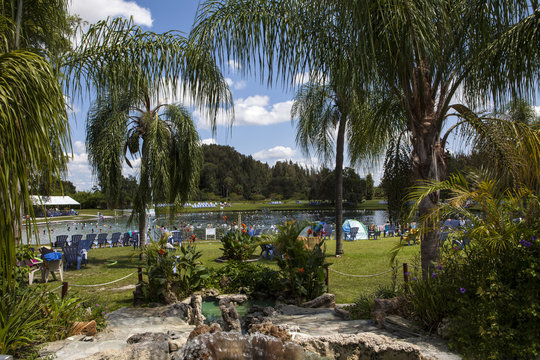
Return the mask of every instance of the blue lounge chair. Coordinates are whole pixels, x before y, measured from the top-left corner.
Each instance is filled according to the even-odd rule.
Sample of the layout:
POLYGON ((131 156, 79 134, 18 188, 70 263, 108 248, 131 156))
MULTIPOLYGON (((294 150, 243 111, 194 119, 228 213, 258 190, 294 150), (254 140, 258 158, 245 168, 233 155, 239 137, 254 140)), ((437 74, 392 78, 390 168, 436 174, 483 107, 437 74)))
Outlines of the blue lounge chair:
POLYGON ((352 227, 348 233, 345 233, 345 239, 343 240, 350 241, 355 240, 357 234, 359 229, 358 227, 352 227))
POLYGON ((98 247, 105 246, 108 244, 107 238, 108 234, 106 233, 99 233, 97 237, 97 245, 98 247))
POLYGON ((86 234, 86 239, 84 240, 91 240, 91 241, 93 245, 96 238, 97 234, 93 233, 88 233, 90 234, 86 234))
POLYGON ((85 239, 80 241, 78 245, 78 253, 81 257, 82 259, 81 263, 87 264, 88 262, 88 253, 91 248, 93 244, 93 239, 91 238, 87 238, 85 239))
POLYGON ((67 243, 68 235, 58 235, 57 237, 56 235, 56 240, 54 244, 55 249, 56 248, 60 247, 67 245, 67 243))
POLYGON ((81 265, 82 260, 82 256, 79 254, 78 247, 78 243, 77 245, 73 245, 63 246, 62 249, 63 254, 65 261, 65 270, 66 272, 68 267, 75 267, 79 270, 81 265))
POLYGON ((76 235, 72 235, 71 240, 70 246, 71 245, 78 245, 81 240, 83 236, 84 235, 78 234, 74 234, 76 235))
POLYGON ((111 247, 115 247, 115 246, 119 247, 120 245, 120 241, 121 233, 120 232, 116 232, 112 234, 111 239, 111 247))

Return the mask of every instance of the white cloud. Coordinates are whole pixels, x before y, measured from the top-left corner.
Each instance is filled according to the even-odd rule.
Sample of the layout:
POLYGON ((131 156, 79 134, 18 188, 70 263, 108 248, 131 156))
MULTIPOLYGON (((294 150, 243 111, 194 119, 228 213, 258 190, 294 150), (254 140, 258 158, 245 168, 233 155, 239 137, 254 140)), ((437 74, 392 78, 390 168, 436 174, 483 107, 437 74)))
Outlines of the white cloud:
MULTIPOLYGON (((290 112, 293 102, 292 100, 270 104, 270 100, 268 96, 258 95, 245 98, 234 99, 235 123, 232 125, 237 126, 246 125, 263 126, 276 124, 290 121, 290 112)), ((208 119, 201 116, 200 110, 195 110, 194 116, 202 120, 198 124, 201 129, 208 129, 210 126, 208 119)), ((223 114, 219 114, 217 120, 217 125, 229 126, 229 119, 223 114)))
POLYGON ((292 159, 295 155, 297 151, 290 147, 282 146, 276 146, 270 149, 262 150, 257 152, 252 155, 254 159, 262 161, 274 160, 272 162, 292 159))
POLYGON ((204 139, 200 141, 200 143, 205 145, 216 144, 216 140, 213 138, 206 138, 208 139, 204 139))
POLYGON ((234 72, 240 71, 239 70, 243 67, 241 67, 240 63, 237 62, 233 60, 229 60, 228 63, 229 68, 234 72))
POLYGON ((84 142, 78 140, 76 141, 75 141, 73 145, 73 149, 74 153, 79 153, 77 154, 85 153, 86 151, 86 146, 84 142))
POLYGON ((247 86, 247 82, 242 80, 234 83, 234 86, 233 86, 235 90, 239 90, 243 89, 247 86))
POLYGON ((132 16, 135 23, 139 25, 143 25, 151 27, 153 22, 149 8, 143 8, 133 1, 117 0, 72 0, 70 12, 74 14, 78 14, 83 20, 90 23, 94 23, 100 20, 104 20, 108 17, 123 17, 128 18, 132 16))
MULTIPOLYGON (((92 170, 88 160, 88 156, 86 152, 85 144, 81 141, 76 140, 73 145, 73 156, 68 163, 68 180, 72 182, 76 187, 78 191, 90 191, 94 185, 98 184, 92 173, 92 170)), ((122 174, 126 177, 130 175, 137 176, 140 170, 141 160, 138 158, 134 160, 130 159, 133 168, 130 168, 125 162, 123 163, 122 174)))

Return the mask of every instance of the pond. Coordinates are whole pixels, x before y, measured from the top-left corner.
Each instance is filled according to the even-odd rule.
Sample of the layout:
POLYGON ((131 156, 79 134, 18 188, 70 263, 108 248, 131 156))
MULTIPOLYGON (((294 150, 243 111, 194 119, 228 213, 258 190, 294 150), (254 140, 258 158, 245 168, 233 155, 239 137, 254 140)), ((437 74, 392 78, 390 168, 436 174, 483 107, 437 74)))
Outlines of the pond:
MULTIPOLYGON (((159 227, 164 226, 170 230, 183 228, 188 224, 194 233, 200 241, 205 239, 205 229, 209 227, 216 228, 216 234, 218 239, 223 235, 232 222, 242 223, 263 230, 275 229, 277 225, 291 220, 304 221, 323 221, 335 225, 335 215, 333 210, 304 210, 302 211, 254 211, 232 212, 182 213, 177 214, 171 222, 170 216, 149 217, 147 222, 151 237, 156 240, 159 236, 159 227)), ((47 244, 50 240, 54 241, 57 235, 66 235, 96 233, 108 233, 109 237, 114 232, 124 232, 138 228, 136 223, 128 224, 128 216, 89 220, 69 220, 50 223, 48 227, 43 223, 38 225, 36 229, 30 226, 23 233, 23 244, 27 243, 27 233, 32 234, 29 244, 36 244, 39 236, 39 244, 47 244)), ((343 219, 356 219, 367 225, 375 224, 380 225, 385 223, 388 218, 388 213, 384 210, 344 210, 343 219)))
MULTIPOLYGON (((219 307, 219 300, 204 300, 202 303, 202 313, 205 317, 208 323, 221 319, 221 311, 219 307)), ((240 317, 243 318, 251 308, 254 305, 262 307, 273 306, 275 305, 275 302, 267 300, 263 300, 259 301, 255 300, 249 300, 235 306, 237 312, 240 317)))

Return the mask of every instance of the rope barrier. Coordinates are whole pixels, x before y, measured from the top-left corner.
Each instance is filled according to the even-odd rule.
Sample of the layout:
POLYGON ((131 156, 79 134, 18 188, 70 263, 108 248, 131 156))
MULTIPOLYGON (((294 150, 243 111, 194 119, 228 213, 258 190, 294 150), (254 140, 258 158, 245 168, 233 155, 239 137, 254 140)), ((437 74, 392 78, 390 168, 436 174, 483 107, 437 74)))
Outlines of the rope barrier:
POLYGON ((330 268, 328 269, 331 271, 344 276, 362 278, 366 278, 378 276, 394 271, 397 268, 395 267, 392 268, 388 270, 377 274, 363 275, 346 274, 330 268))
POLYGON ((60 286, 52 290, 46 292, 46 293, 50 293, 55 291, 61 288, 62 288, 63 285, 60 285, 60 286))
POLYGON ((101 284, 85 285, 81 285, 69 284, 70 286, 77 287, 92 287, 103 286, 115 283, 125 279, 131 276, 137 272, 134 272, 122 278, 105 283, 101 284))

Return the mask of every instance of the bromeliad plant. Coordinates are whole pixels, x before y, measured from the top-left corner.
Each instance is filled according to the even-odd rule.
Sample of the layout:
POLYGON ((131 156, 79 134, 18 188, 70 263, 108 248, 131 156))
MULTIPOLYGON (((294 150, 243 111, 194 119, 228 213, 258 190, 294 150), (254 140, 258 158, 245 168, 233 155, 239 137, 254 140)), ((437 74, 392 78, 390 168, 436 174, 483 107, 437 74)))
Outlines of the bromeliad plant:
POLYGON ((151 244, 142 250, 146 257, 147 264, 146 271, 148 277, 148 281, 143 288, 146 299, 150 301, 167 302, 177 296, 188 296, 194 291, 200 288, 203 280, 208 276, 208 272, 206 268, 199 259, 202 254, 197 250, 193 240, 186 245, 179 248, 178 252, 174 249, 169 249, 165 246, 167 242, 167 238, 164 235, 159 241, 155 242, 151 239, 151 244), (172 294, 176 295, 171 298, 172 294))
POLYGON ((278 262, 281 272, 281 277, 292 297, 299 302, 313 299, 323 294, 326 290, 324 266, 328 265, 325 261, 325 255, 326 247, 322 238, 311 250, 302 240, 301 242, 298 238, 304 226, 296 222, 287 222, 282 225, 278 225, 279 232, 274 240, 281 257, 278 257, 278 262))
POLYGON ((222 237, 221 242, 223 246, 221 249, 228 260, 233 260, 244 261, 249 259, 252 255, 256 248, 260 245, 260 241, 256 237, 249 235, 245 224, 241 224, 241 229, 235 230, 231 229, 222 237))

